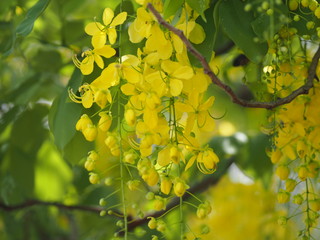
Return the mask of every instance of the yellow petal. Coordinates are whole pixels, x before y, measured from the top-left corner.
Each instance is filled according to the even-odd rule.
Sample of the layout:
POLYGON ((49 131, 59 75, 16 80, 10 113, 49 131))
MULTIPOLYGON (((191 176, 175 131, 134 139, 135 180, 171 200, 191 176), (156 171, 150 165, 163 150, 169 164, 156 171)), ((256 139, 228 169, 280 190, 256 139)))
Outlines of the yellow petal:
POLYGON ((180 79, 190 79, 194 74, 192 68, 188 66, 182 66, 175 70, 172 74, 173 77, 180 79))
POLYGON ((153 19, 151 15, 144 9, 146 8, 141 7, 137 9, 137 17, 143 21, 152 21, 153 19))
POLYGON ((177 69, 181 67, 181 65, 179 63, 168 60, 164 61, 162 61, 161 66, 162 70, 163 70, 169 74, 170 75, 177 69))
POLYGON ((105 45, 106 41, 106 36, 105 32, 100 32, 100 31, 98 32, 93 35, 91 43, 92 43, 93 47, 97 49, 101 48, 105 45))
POLYGON ((201 111, 205 111, 207 110, 213 105, 215 98, 216 97, 212 96, 210 97, 205 101, 207 102, 205 102, 199 106, 198 110, 201 111))
POLYGON ((158 153, 157 163, 161 166, 167 166, 170 162, 170 147, 167 147, 163 149, 158 153))
POLYGON ((89 35, 93 36, 95 34, 99 32, 101 32, 101 31, 104 27, 101 23, 97 22, 90 22, 92 23, 87 24, 85 28, 85 32, 89 35))
POLYGON ((220 161, 218 156, 216 154, 211 148, 210 150, 209 148, 208 153, 211 158, 213 162, 218 163, 220 161))
POLYGON ((158 47, 157 51, 160 59, 161 59, 165 60, 170 58, 172 54, 173 50, 171 42, 169 40, 165 40, 164 43, 166 44, 162 45, 163 44, 158 45, 158 47))
POLYGON ((131 23, 128 29, 129 39, 132 43, 137 43, 141 42, 144 37, 141 35, 140 35, 138 31, 136 31, 134 24, 136 22, 132 22, 134 23, 131 23))
POLYGON ((140 81, 140 77, 141 75, 137 70, 130 66, 127 66, 122 69, 124 78, 129 82, 132 83, 136 83, 140 81))
POLYGON ((93 81, 90 85, 91 88, 95 91, 102 90, 100 89, 109 90, 107 89, 111 86, 110 82, 106 81, 106 77, 104 76, 106 76, 104 72, 104 70, 103 70, 100 76, 93 81))
POLYGON ((196 23, 194 22, 196 21, 188 21, 190 22, 184 23, 177 25, 177 28, 183 31, 184 35, 188 38, 190 33, 194 28, 196 23))
POLYGON ((137 123, 136 128, 137 135, 141 136, 142 135, 149 131, 150 130, 147 125, 146 123, 140 121, 140 122, 137 123))
POLYGON ((202 131, 211 132, 215 129, 215 122, 213 118, 209 115, 207 115, 206 120, 203 126, 201 126, 203 127, 199 129, 202 131))
POLYGON ((204 126, 207 120, 208 115, 205 111, 201 111, 203 112, 199 112, 197 115, 196 113, 197 117, 197 123, 199 128, 205 127, 204 126))
POLYGON ((144 61, 150 65, 154 65, 153 66, 158 64, 159 62, 159 56, 157 52, 155 52, 148 54, 144 59, 144 61))
POLYGON ((177 102, 176 101, 175 106, 178 111, 185 112, 194 112, 194 110, 191 105, 185 104, 186 103, 177 102))
POLYGON ((96 54, 94 54, 94 60, 98 66, 102 69, 103 69, 104 65, 103 59, 101 58, 102 57, 96 54))
POLYGON ((206 35, 203 28, 202 27, 202 26, 196 23, 195 26, 191 32, 190 31, 189 39, 192 43, 199 44, 203 42, 206 36, 206 35))
POLYGON ((91 91, 89 90, 85 92, 82 96, 82 104, 84 108, 90 108, 92 106, 93 102, 93 95, 91 91))
POLYGON ((117 33, 115 28, 109 28, 108 31, 108 38, 111 45, 113 45, 116 41, 117 37, 117 33))
POLYGON ((177 79, 170 79, 170 92, 172 96, 176 96, 180 95, 181 91, 182 91, 183 85, 182 81, 177 79))
POLYGON ((114 86, 118 84, 120 79, 119 74, 118 76, 117 70, 114 66, 115 64, 113 63, 111 64, 110 64, 102 71, 100 76, 95 80, 103 82, 103 83, 105 86, 105 88, 109 88, 110 86, 114 86))
POLYGON ((136 95, 135 87, 134 85, 130 83, 127 83, 121 86, 121 88, 122 93, 123 93, 128 96, 132 95, 136 95))
POLYGON ((188 162, 185 168, 185 171, 187 171, 194 163, 197 157, 196 155, 195 155, 191 157, 188 162))
POLYGON ((171 38, 172 38, 174 48, 177 53, 182 53, 184 45, 184 43, 182 41, 177 35, 173 34, 171 38))
POLYGON ((103 22, 105 26, 109 25, 111 22, 114 16, 114 13, 112 9, 110 8, 105 8, 104 12, 103 13, 103 22))
POLYGON ((200 95, 199 94, 197 91, 191 91, 193 92, 189 93, 188 98, 189 96, 189 103, 196 109, 198 109, 200 95))
POLYGON ((188 81, 184 82, 184 86, 183 90, 188 93, 195 92, 202 93, 206 91, 208 87, 208 80, 207 75, 204 74, 203 71, 196 70, 196 71, 193 77, 188 81))
POLYGON ((139 95, 135 95, 131 97, 130 98, 130 99, 128 103, 133 108, 137 111, 142 110, 144 107, 144 103, 139 99, 139 95))
POLYGON ((193 113, 188 113, 188 117, 187 122, 185 128, 185 134, 188 135, 193 129, 196 117, 197 116, 193 113))
POLYGON ((96 49, 93 51, 96 53, 99 55, 100 55, 106 58, 109 58, 115 55, 116 53, 115 49, 114 49, 109 45, 104 45, 102 48, 96 49))
POLYGON ((94 64, 94 60, 93 56, 88 56, 86 57, 82 60, 82 61, 80 65, 80 69, 83 75, 88 75, 92 73, 94 64))
POLYGON ((150 148, 144 148, 140 149, 140 152, 142 157, 146 157, 152 154, 152 146, 148 147, 150 148))
POLYGON ((156 109, 151 110, 147 108, 144 111, 143 119, 145 123, 149 126, 150 129, 154 129, 157 126, 158 122, 158 114, 156 109))
POLYGON ((125 21, 127 17, 127 13, 126 12, 122 12, 115 17, 110 25, 111 26, 116 26, 121 24, 125 21))

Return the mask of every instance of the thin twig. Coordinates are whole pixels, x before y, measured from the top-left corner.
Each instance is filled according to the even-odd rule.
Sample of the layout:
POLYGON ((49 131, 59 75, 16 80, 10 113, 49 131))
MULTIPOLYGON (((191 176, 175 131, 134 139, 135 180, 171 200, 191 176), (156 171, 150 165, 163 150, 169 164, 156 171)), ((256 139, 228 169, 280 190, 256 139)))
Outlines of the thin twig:
POLYGON ((316 70, 320 56, 320 46, 313 57, 310 65, 308 71, 308 75, 306 83, 286 97, 282 98, 278 98, 277 100, 268 102, 259 102, 247 101, 238 97, 235 93, 231 88, 231 87, 222 82, 212 71, 208 63, 203 55, 193 47, 181 30, 174 27, 164 20, 160 14, 156 10, 150 2, 147 6, 156 18, 160 24, 178 36, 183 42, 187 48, 189 52, 195 56, 199 61, 204 69, 204 73, 209 76, 213 83, 225 91, 231 98, 233 102, 244 107, 253 108, 259 108, 272 109, 279 106, 289 103, 293 100, 298 96, 304 94, 308 94, 309 90, 313 87, 313 82, 316 77, 316 70))
MULTIPOLYGON (((86 211, 96 213, 100 213, 105 208, 98 206, 71 205, 67 205, 57 202, 49 202, 38 200, 29 200, 20 204, 12 205, 8 205, 0 201, 0 209, 7 211, 16 211, 28 208, 34 206, 54 206, 60 209, 86 211)), ((222 176, 224 176, 230 165, 235 161, 234 157, 229 159, 225 160, 223 165, 221 165, 217 172, 213 175, 209 175, 201 181, 197 183, 187 191, 194 194, 200 193, 206 191, 210 187, 217 184, 220 180, 222 176)), ((179 204, 179 198, 175 196, 166 207, 166 210, 160 211, 155 212, 147 215, 144 218, 132 220, 132 217, 129 216, 130 223, 128 225, 128 231, 131 231, 137 227, 142 225, 148 222, 150 217, 156 218, 171 210, 179 204)), ((190 198, 191 194, 186 194, 182 197, 184 201, 190 198)), ((117 234, 121 235, 124 233, 120 230, 117 234)), ((119 215, 123 215, 120 212, 119 215)))
POLYGON ((93 212, 99 213, 101 211, 105 209, 103 208, 98 206, 94 206, 74 205, 67 205, 57 202, 49 202, 38 200, 29 200, 27 201, 19 204, 13 205, 8 205, 2 202, 0 202, 0 209, 2 209, 6 211, 15 211, 27 208, 34 206, 40 206, 38 205, 49 206, 54 206, 58 208, 70 210, 77 210, 93 212))

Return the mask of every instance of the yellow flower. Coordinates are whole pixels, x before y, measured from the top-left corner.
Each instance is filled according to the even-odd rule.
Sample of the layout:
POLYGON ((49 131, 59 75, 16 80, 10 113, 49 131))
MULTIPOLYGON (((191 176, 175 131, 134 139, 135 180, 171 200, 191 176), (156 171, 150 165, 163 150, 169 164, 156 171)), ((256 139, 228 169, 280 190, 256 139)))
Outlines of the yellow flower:
POLYGON ((95 184, 99 183, 100 180, 98 174, 94 173, 90 173, 89 180, 89 181, 91 184, 95 184))
POLYGON ((160 189, 162 193, 166 194, 166 195, 170 193, 172 186, 172 182, 170 178, 171 177, 165 176, 164 175, 161 179, 160 189))
POLYGON ((81 86, 80 86, 78 90, 79 90, 81 96, 78 96, 73 93, 72 89, 70 89, 68 90, 69 96, 71 100, 77 103, 81 103, 82 104, 84 108, 90 108, 92 105, 94 101, 94 95, 92 90, 89 84, 87 83, 85 83, 81 86))
POLYGON ((87 34, 92 36, 92 44, 94 48, 99 48, 103 47, 106 43, 108 36, 108 39, 111 45, 115 43, 117 38, 116 26, 120 25, 125 21, 127 17, 127 13, 123 12, 114 17, 114 13, 112 9, 108 8, 105 8, 103 14, 102 21, 103 19, 103 25, 99 22, 93 22, 86 25, 85 30, 87 34))
POLYGON ((135 113, 133 109, 127 109, 124 114, 125 119, 128 125, 130 126, 134 126, 136 122, 136 117, 135 113))
POLYGON ((209 97, 205 102, 201 103, 201 101, 203 96, 201 93, 200 95, 196 92, 194 92, 189 94, 189 100, 188 104, 179 102, 178 101, 175 105, 178 110, 182 112, 186 112, 188 113, 188 117, 185 128, 185 133, 187 134, 191 132, 194 126, 194 123, 197 123, 197 126, 200 130, 205 131, 213 131, 215 127, 215 123, 213 118, 210 115, 208 109, 213 105, 215 98, 214 96, 209 97))
MULTIPOLYGON (((152 55, 153 55, 152 59, 153 58, 165 60, 170 58, 172 54, 173 50, 173 48, 170 40, 166 38, 165 34, 163 32, 158 25, 153 25, 151 29, 151 33, 153 33, 148 38, 146 42, 145 49, 145 53, 152 55)), ((147 63, 151 63, 150 59, 146 59, 147 63)), ((157 61, 156 60, 153 62, 157 64, 157 61)))
POLYGON ((103 131, 104 132, 108 131, 111 125, 112 121, 112 116, 111 112, 108 112, 104 111, 99 113, 100 118, 98 124, 99 129, 103 131))
POLYGON ((93 124, 91 120, 87 114, 83 114, 77 122, 76 125, 76 130, 79 131, 83 131, 88 125, 92 125, 93 124))
POLYGON ((205 202, 199 205, 197 209, 197 217, 201 219, 203 219, 209 215, 207 214, 210 214, 212 210, 210 203, 207 201, 205 201, 205 202))
POLYGON ((115 62, 108 65, 101 73, 99 77, 94 80, 94 81, 90 84, 96 86, 98 88, 102 88, 107 89, 112 86, 115 86, 119 84, 121 78, 122 78, 126 79, 129 83, 133 83, 134 84, 138 82, 143 78, 136 68, 138 67, 139 61, 137 57, 130 55, 126 55, 128 56, 123 56, 123 62, 121 63, 115 62))
POLYGON ((155 21, 152 15, 153 14, 148 13, 143 7, 141 7, 137 9, 137 17, 132 23, 129 27, 128 32, 130 41, 133 43, 137 43, 141 41, 142 41, 143 38, 148 38, 151 34, 151 28, 153 24, 155 21))
POLYGON ((303 165, 299 167, 298 170, 298 177, 299 177, 301 181, 305 181, 308 176, 308 170, 306 166, 304 165, 303 165))
POLYGON ((148 227, 151 229, 156 229, 157 225, 157 220, 153 217, 148 217, 148 219, 150 219, 148 223, 148 227))
POLYGON ((91 124, 90 124, 82 131, 84 132, 82 132, 86 140, 90 142, 94 141, 96 139, 98 131, 97 130, 96 126, 91 124))
POLYGON ((181 197, 185 194, 186 190, 190 187, 185 183, 185 181, 178 177, 175 179, 174 188, 174 193, 175 193, 177 197, 181 197))
POLYGON ((158 153, 157 163, 161 166, 166 166, 170 163, 172 162, 178 164, 179 164, 180 160, 180 159, 184 162, 185 160, 183 155, 178 146, 173 145, 169 144, 171 145, 168 145, 158 153))
POLYGON ((194 74, 192 68, 189 66, 182 65, 178 62, 175 62, 168 60, 162 62, 161 67, 162 71, 156 71, 147 75, 146 80, 151 86, 156 87, 155 91, 159 93, 158 95, 162 96, 168 90, 171 96, 178 96, 181 94, 183 87, 183 82, 192 78, 194 74))
POLYGON ((282 180, 286 180, 288 177, 290 173, 290 172, 289 168, 285 165, 281 165, 277 167, 276 171, 276 175, 282 180))
POLYGON ((219 161, 219 160, 218 156, 214 153, 213 149, 209 148, 204 151, 199 152, 198 154, 191 157, 188 162, 185 168, 185 171, 189 169, 194 163, 197 159, 197 164, 198 168, 202 173, 206 174, 210 174, 216 171, 217 165, 217 164, 219 161))
POLYGON ((287 203, 290 199, 290 193, 287 192, 281 189, 277 195, 278 202, 281 203, 287 203))
POLYGON ((158 121, 158 125, 153 129, 150 128, 149 125, 144 122, 141 121, 137 123, 136 127, 136 131, 137 137, 141 139, 140 144, 132 142, 134 141, 132 139, 131 143, 137 146, 135 146, 135 147, 140 150, 141 155, 145 157, 145 156, 149 156, 152 152, 152 146, 153 144, 162 145, 166 144, 169 138, 169 128, 165 119, 159 117, 158 121))
POLYGON ((153 209, 157 211, 165 210, 166 208, 167 199, 165 198, 163 198, 159 196, 155 196, 154 204, 154 208, 153 209))
POLYGON ((92 50, 88 50, 82 53, 82 57, 84 57, 83 61, 78 60, 75 56, 73 59, 74 63, 81 71, 83 75, 88 75, 92 73, 94 65, 94 61, 98 66, 99 68, 103 69, 104 67, 104 62, 101 56, 106 57, 104 58, 109 58, 115 55, 116 51, 109 45, 105 45, 100 48, 96 48, 92 50))

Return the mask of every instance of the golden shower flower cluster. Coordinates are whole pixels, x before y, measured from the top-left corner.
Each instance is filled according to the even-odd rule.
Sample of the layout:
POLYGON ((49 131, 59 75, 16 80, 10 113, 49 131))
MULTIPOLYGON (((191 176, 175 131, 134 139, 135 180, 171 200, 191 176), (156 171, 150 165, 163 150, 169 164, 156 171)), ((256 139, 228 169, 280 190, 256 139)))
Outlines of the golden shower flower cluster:
MULTIPOLYGON (((299 96, 290 103, 279 107, 271 114, 270 123, 273 127, 273 141, 274 147, 270 154, 271 162, 276 165, 275 173, 281 181, 281 186, 279 190, 277 198, 279 203, 293 203, 295 210, 291 217, 281 217, 286 220, 302 213, 306 228, 302 231, 304 236, 311 237, 311 229, 317 226, 319 217, 320 203, 319 189, 316 184, 319 180, 320 158, 319 152, 320 150, 320 111, 319 107, 320 101, 320 84, 315 81, 314 86, 310 91, 308 95, 303 95, 299 96)), ((268 84, 269 91, 283 97, 304 84, 307 78, 307 62, 301 60, 308 58, 299 56, 289 63, 281 63, 272 74, 268 76, 273 79, 268 84)))
MULTIPOLYGON (((90 182, 94 184, 101 182, 105 179, 100 161, 118 162, 121 166, 125 166, 130 178, 126 183, 129 190, 134 191, 141 187, 140 181, 144 181, 149 186, 156 186, 155 194, 149 198, 154 202, 153 209, 158 211, 166 209, 167 198, 171 196, 182 197, 187 191, 189 187, 183 173, 195 164, 203 174, 210 174, 216 171, 219 158, 211 147, 199 145, 199 137, 202 132, 209 132, 215 130, 215 123, 209 111, 216 99, 212 96, 207 98, 205 94, 211 81, 208 76, 204 74, 203 69, 192 66, 187 55, 187 50, 181 39, 174 34, 160 27, 154 16, 146 7, 147 1, 136 1, 142 5, 136 10, 137 16, 129 24, 126 11, 116 15, 109 7, 104 10, 101 22, 96 20, 85 27, 85 32, 92 37, 92 49, 82 52, 82 59, 74 58, 75 65, 80 69, 83 75, 90 75, 97 67, 101 69, 101 74, 91 82, 84 82, 79 88, 77 94, 70 88, 69 95, 73 101, 81 104, 86 109, 96 109, 94 115, 83 114, 76 124, 76 129, 81 132, 87 141, 94 142, 100 147, 89 152, 85 167, 90 173, 90 182), (128 30, 129 39, 133 43, 144 43, 143 47, 139 48, 135 55, 121 55, 121 39, 117 33, 119 27, 124 23, 129 25, 128 30), (131 174, 130 171, 136 171, 140 177, 137 180, 136 174, 131 174), (107 58, 110 63, 105 64, 107 58)), ((185 4, 180 20, 173 25, 177 28, 181 29, 189 40, 196 44, 203 42, 205 38, 205 33, 202 27, 195 21, 199 15, 185 4)), ((201 202, 197 210, 197 215, 202 219, 212 211, 209 202, 201 202)), ((164 232, 165 224, 161 221, 152 218, 149 223, 150 227, 164 232)), ((161 13, 162 9, 162 1, 152 1, 157 10, 161 13)), ((124 181, 124 168, 121 168, 122 181, 124 181)))

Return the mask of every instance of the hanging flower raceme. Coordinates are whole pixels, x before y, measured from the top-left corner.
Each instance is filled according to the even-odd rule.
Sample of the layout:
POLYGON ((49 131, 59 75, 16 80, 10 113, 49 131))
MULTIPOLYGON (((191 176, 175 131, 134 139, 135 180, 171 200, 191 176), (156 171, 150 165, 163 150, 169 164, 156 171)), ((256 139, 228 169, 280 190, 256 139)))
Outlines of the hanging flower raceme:
MULTIPOLYGON (((172 33, 163 30, 154 17, 145 7, 149 0, 139 1, 143 6, 137 9, 137 18, 130 24, 128 32, 130 41, 136 43, 146 39, 143 47, 139 48, 136 55, 121 55, 121 41, 119 41, 119 56, 114 58, 105 66, 104 58, 115 56, 116 52, 111 46, 117 41, 116 27, 124 23, 127 17, 127 13, 121 13, 115 17, 113 11, 109 8, 104 9, 101 23, 96 21, 88 24, 85 28, 86 33, 92 36, 93 50, 86 51, 82 54, 83 60, 74 59, 76 65, 84 76, 93 73, 95 63, 103 71, 91 82, 82 84, 76 94, 69 90, 70 97, 74 102, 81 103, 84 108, 91 108, 94 103, 101 108, 90 117, 84 114, 76 124, 76 129, 81 132, 87 141, 95 141, 97 152, 91 151, 85 162, 85 167, 90 173, 90 182, 94 184, 103 182, 110 185, 110 176, 104 179, 102 167, 98 164, 103 160, 107 160, 108 164, 112 164, 113 160, 118 160, 110 169, 120 165, 121 194, 125 195, 129 191, 142 190, 148 185, 148 190, 152 197, 147 196, 147 200, 152 200, 151 209, 158 211, 165 210, 167 203, 174 195, 181 198, 181 205, 185 194, 189 187, 182 173, 187 170, 196 162, 200 171, 206 174, 213 173, 219 160, 211 148, 201 149, 196 135, 191 133, 196 122, 198 128, 209 131, 215 126, 208 110, 214 102, 213 96, 203 103, 202 98, 210 82, 201 69, 191 67, 186 49, 172 33), (193 154, 188 162, 184 161, 187 154, 193 154), (140 184, 143 180, 146 184, 140 184), (155 194, 154 190, 161 194, 155 194)), ((179 29, 186 29, 187 37, 192 39, 195 34, 200 34, 197 39, 193 39, 194 43, 202 42, 205 35, 203 29, 195 23, 195 14, 189 11, 183 10, 183 19, 178 21, 179 29), (186 19, 189 14, 190 19, 186 19)), ((149 224, 150 228, 163 232, 167 228, 162 220, 151 218, 149 224)), ((209 214, 211 210, 206 204, 201 204, 198 210, 198 215, 202 218, 209 214)), ((162 0, 151 0, 155 3, 162 8, 162 0)), ((128 202, 123 202, 123 214, 128 206, 128 202)), ((122 225, 129 220, 124 216, 122 225)), ((122 197, 127 200, 127 195, 122 197)), ((93 107, 90 111, 97 109, 93 107)))
POLYGON ((105 8, 102 18, 103 22, 103 25, 99 22, 93 22, 86 25, 85 30, 87 34, 92 36, 92 44, 94 48, 100 48, 102 47, 106 44, 107 38, 109 42, 112 45, 116 42, 117 36, 116 26, 123 24, 127 17, 127 13, 126 12, 122 12, 115 17, 114 18, 114 13, 112 9, 108 8, 105 8))

